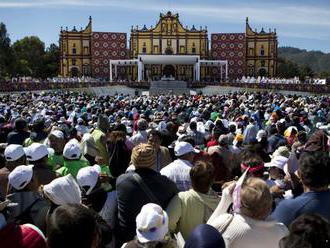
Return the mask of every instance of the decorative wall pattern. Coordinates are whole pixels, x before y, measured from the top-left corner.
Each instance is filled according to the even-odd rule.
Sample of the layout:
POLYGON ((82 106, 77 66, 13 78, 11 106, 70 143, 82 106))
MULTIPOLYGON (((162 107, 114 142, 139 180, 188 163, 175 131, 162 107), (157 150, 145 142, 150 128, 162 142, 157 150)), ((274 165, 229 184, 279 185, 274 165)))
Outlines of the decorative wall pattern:
POLYGON ((245 75, 246 69, 246 48, 245 33, 217 33, 215 34, 211 34, 211 55, 212 59, 223 60, 228 60, 228 75, 230 79, 240 78, 245 75))
POLYGON ((92 65, 93 77, 98 78, 109 78, 109 59, 125 59, 128 57, 127 50, 127 33, 99 32, 92 32, 92 65))

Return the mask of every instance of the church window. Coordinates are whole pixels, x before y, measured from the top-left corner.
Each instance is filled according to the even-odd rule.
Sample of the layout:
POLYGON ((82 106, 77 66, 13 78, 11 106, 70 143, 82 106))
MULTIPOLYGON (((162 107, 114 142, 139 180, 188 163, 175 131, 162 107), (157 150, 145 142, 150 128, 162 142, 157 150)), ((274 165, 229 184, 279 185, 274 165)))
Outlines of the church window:
POLYGON ((263 56, 265 55, 265 51, 263 46, 261 46, 260 51, 260 55, 263 56))
POLYGON ((143 47, 142 49, 142 53, 145 54, 146 54, 146 47, 143 47))
POLYGON ((180 46, 180 53, 183 54, 185 53, 185 47, 184 46, 180 46))
POLYGON ((76 48, 72 48, 72 54, 76 54, 76 48))
POLYGON ((194 46, 192 49, 192 53, 195 54, 196 54, 196 48, 194 46))
POLYGON ((84 54, 89 54, 89 49, 86 45, 84 48, 84 54))

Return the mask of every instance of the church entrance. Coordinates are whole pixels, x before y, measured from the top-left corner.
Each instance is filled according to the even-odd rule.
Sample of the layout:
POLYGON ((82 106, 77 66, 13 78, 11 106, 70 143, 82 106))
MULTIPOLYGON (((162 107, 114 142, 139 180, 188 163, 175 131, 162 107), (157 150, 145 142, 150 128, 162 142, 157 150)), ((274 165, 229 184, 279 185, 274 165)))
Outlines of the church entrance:
POLYGON ((172 65, 165 65, 163 68, 163 75, 168 78, 173 77, 175 78, 176 74, 175 67, 172 65))

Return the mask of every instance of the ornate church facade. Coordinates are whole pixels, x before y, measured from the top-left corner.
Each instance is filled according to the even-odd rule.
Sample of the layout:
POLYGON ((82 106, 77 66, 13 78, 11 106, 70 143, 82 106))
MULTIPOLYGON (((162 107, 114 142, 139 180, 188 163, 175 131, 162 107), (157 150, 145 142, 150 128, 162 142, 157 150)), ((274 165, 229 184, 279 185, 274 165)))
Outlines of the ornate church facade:
MULTIPOLYGON (((109 60, 138 59, 139 55, 162 55, 197 56, 201 59, 208 60, 223 60, 228 62, 228 79, 235 79, 245 75, 254 76, 275 76, 277 64, 277 37, 276 30, 267 32, 263 29, 259 32, 252 30, 247 19, 245 33, 215 33, 208 35, 207 27, 183 26, 179 19, 179 15, 168 12, 160 15, 159 19, 155 27, 149 27, 145 25, 141 28, 132 26, 129 41, 126 33, 102 32, 93 32, 92 27, 92 19, 90 18, 88 25, 79 31, 75 27, 71 30, 61 28, 60 39, 60 72, 62 76, 91 76, 97 78, 109 79, 109 60)), ((193 65, 176 64, 170 65, 155 64, 146 66, 145 70, 147 74, 145 78, 149 80, 158 80, 165 74, 169 73, 179 80, 192 81, 194 72, 193 65)), ((219 68, 203 66, 200 69, 200 81, 220 81, 219 68)), ((135 65, 119 68, 118 79, 137 80, 137 69, 135 65)))

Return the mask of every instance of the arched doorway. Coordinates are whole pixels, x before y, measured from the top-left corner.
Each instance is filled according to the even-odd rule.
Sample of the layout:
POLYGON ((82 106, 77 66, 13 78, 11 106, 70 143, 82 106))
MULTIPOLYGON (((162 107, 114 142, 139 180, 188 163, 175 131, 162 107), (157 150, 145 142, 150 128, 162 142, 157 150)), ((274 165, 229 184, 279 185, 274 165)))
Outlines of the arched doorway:
POLYGON ((176 73, 175 71, 175 67, 172 65, 165 65, 163 69, 163 75, 166 77, 175 77, 176 73))
POLYGON ((260 77, 264 77, 267 76, 267 70, 264 68, 260 68, 259 71, 259 75, 260 77))
POLYGON ((71 77, 78 77, 79 75, 79 71, 77 67, 72 67, 71 70, 71 77))

